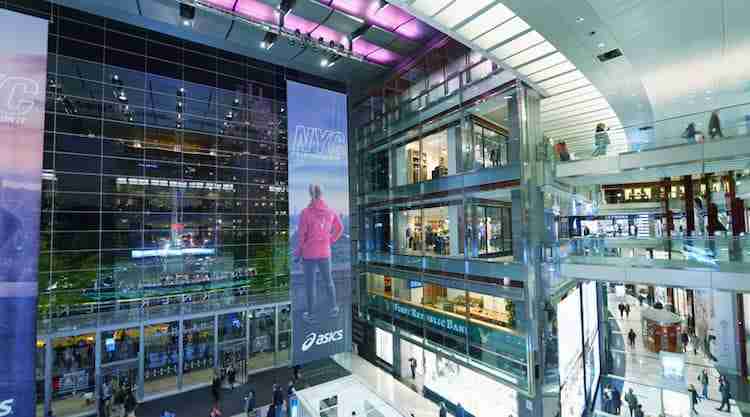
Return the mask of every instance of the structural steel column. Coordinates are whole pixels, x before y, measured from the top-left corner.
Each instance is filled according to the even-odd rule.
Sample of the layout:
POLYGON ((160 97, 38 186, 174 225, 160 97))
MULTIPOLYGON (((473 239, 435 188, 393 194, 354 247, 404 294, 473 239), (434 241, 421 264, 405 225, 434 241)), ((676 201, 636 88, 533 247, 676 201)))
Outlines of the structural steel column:
MULTIPOLYGON (((95 358, 95 394, 96 412, 99 416, 99 411, 103 409, 102 404, 103 399, 101 398, 102 392, 102 386, 103 380, 101 372, 101 332, 97 330, 95 334, 95 344, 94 348, 95 358)), ((105 417, 104 415, 99 417, 105 417)))
POLYGON ((178 329, 178 358, 177 381, 177 389, 181 390, 183 386, 184 359, 184 320, 180 318, 178 329))
POLYGON ((218 371, 221 365, 219 358, 218 334, 218 315, 214 315, 213 335, 213 341, 214 363, 214 369, 218 371))
POLYGON ((530 399, 525 402, 525 407, 531 416, 541 416, 547 413, 543 409, 543 374, 542 369, 545 364, 542 339, 546 316, 544 310, 548 287, 542 272, 544 242, 549 240, 552 228, 545 214, 542 190, 545 176, 545 160, 539 151, 544 145, 544 139, 541 131, 540 96, 534 91, 519 83, 515 99, 509 100, 509 113, 511 124, 518 124, 510 127, 511 143, 517 138, 518 150, 521 171, 520 186, 517 192, 512 193, 514 225, 514 253, 517 262, 524 264, 527 275, 525 291, 528 324, 527 353, 530 399))
POLYGON ((696 222, 694 210, 695 206, 694 199, 694 188, 691 174, 683 176, 683 183, 685 191, 684 194, 684 201, 686 224, 686 230, 685 232, 687 236, 693 236, 695 232, 695 226, 696 222))
POLYGON ((44 410, 45 416, 49 415, 49 411, 51 410, 52 392, 52 376, 53 354, 52 342, 54 338, 47 336, 45 340, 45 352, 44 375, 44 410))
POLYGON ((145 383, 145 358, 146 354, 145 343, 145 328, 142 320, 139 327, 139 346, 138 369, 137 398, 141 401, 143 401, 145 391, 144 387, 145 383))

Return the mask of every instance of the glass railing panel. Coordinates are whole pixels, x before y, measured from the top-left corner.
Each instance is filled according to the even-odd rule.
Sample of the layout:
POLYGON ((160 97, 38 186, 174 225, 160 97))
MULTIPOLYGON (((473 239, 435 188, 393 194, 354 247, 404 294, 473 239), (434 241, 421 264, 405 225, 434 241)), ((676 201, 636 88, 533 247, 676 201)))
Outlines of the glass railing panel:
MULTIPOLYGON (((668 147, 693 145, 697 154, 702 154, 711 148, 711 144, 724 140, 750 138, 750 119, 745 115, 750 114, 750 103, 736 105, 718 108, 714 110, 689 114, 613 128, 606 131, 610 144, 602 147, 595 153, 595 136, 596 132, 592 131, 582 136, 549 137, 553 144, 562 141, 568 143, 571 160, 584 160, 634 152, 641 152, 668 147)), ((705 154, 710 157, 711 151, 705 154)))
POLYGON ((698 268, 743 273, 750 272, 750 237, 711 237, 641 238, 611 238, 587 237, 561 241, 561 258, 574 263, 586 263, 674 268, 698 268))
POLYGON ((526 275, 525 270, 525 266, 519 263, 511 261, 510 262, 472 259, 467 262, 467 274, 473 276, 490 277, 501 280, 509 279, 515 281, 524 281, 526 275))

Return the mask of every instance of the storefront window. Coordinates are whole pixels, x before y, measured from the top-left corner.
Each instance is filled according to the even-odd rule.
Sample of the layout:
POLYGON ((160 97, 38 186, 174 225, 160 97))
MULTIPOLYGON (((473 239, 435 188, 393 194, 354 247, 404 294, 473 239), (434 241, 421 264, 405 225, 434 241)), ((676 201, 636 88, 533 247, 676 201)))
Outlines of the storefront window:
POLYGON ((178 344, 178 338, 179 326, 178 322, 171 322, 144 326, 145 338, 145 353, 144 392, 147 396, 159 393, 168 392, 177 389, 178 344))
POLYGON ((64 416, 75 415, 88 412, 95 412, 95 334, 86 334, 84 335, 58 338, 53 340, 52 395, 52 406, 57 416, 64 416))
POLYGON ((396 219, 397 236, 396 247, 398 253, 409 255, 444 256, 461 256, 463 252, 463 246, 461 236, 462 208, 458 205, 442 206, 419 209, 403 210, 397 212, 396 219))
POLYGON ((102 333, 102 342, 104 346, 102 348, 102 364, 126 360, 137 359, 139 352, 139 337, 140 333, 138 328, 130 328, 113 331, 106 331, 102 333))
POLYGON ((248 370, 251 372, 255 370, 268 368, 274 366, 275 336, 275 309, 254 310, 249 321, 248 330, 250 334, 250 346, 248 352, 248 370))
POLYGON ((213 376, 214 358, 214 318, 211 317, 192 320, 185 320, 183 324, 183 341, 184 357, 183 380, 182 384, 187 387, 198 384, 210 382, 213 376))
POLYGON ((512 249, 511 211, 510 207, 475 205, 469 205, 467 208, 467 233, 469 234, 472 245, 472 257, 488 258, 492 258, 512 255, 512 249))
POLYGON ((277 366, 290 360, 290 353, 292 337, 291 330, 292 332, 291 321, 291 306, 285 306, 283 307, 278 307, 278 318, 279 336, 278 334, 279 342, 278 351, 276 361, 277 366))
POLYGON ((246 333, 246 314, 243 312, 237 312, 226 314, 219 316, 219 342, 240 340, 244 340, 246 333))
POLYGON ((426 158, 423 158, 420 148, 420 141, 414 141, 402 146, 397 147, 395 150, 396 174, 396 185, 398 186, 416 183, 426 179, 426 158))

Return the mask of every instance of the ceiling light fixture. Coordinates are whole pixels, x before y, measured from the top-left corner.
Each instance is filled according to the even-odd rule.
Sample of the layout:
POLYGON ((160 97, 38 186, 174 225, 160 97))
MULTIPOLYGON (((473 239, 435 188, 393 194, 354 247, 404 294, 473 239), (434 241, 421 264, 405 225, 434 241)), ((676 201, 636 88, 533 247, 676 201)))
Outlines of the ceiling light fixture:
POLYGON ((184 3, 180 3, 179 7, 180 9, 180 17, 184 26, 192 26, 194 21, 196 9, 194 6, 184 3))
POLYGON ((604 48, 606 45, 605 43, 601 42, 596 45, 600 48, 604 48))
POLYGON ((260 44, 260 48, 267 50, 271 49, 274 45, 278 37, 279 36, 275 33, 270 32, 266 32, 264 36, 263 40, 260 44))
POLYGON ((576 18, 576 22, 581 23, 585 20, 583 17, 580 16, 576 18))
POLYGON ((389 4, 386 0, 374 0, 370 6, 370 10, 372 14, 376 14, 381 10, 390 5, 389 4))

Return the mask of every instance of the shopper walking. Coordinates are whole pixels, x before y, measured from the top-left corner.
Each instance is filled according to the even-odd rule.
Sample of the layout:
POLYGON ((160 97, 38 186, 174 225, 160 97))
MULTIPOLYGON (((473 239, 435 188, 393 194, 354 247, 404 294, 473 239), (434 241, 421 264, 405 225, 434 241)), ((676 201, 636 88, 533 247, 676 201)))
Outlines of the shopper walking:
POLYGON ((639 404, 636 396, 634 393, 632 388, 630 388, 628 392, 624 397, 624 399, 629 409, 630 417, 635 417, 635 413, 639 404))
POLYGON ((342 235, 343 227, 338 214, 328 207, 323 199, 322 191, 319 185, 310 184, 309 191, 311 200, 308 206, 302 211, 297 232, 297 246, 294 254, 297 259, 301 257, 306 287, 306 307, 303 313, 303 320, 312 321, 313 313, 318 306, 316 294, 317 285, 316 272, 319 274, 323 289, 328 292, 327 304, 319 304, 330 307, 329 316, 336 317, 339 313, 339 308, 336 302, 336 289, 331 272, 332 246, 342 235))
POLYGON ((440 404, 439 413, 439 417, 447 417, 447 408, 444 402, 441 402, 440 404))
POLYGON ((623 319, 624 317, 625 307, 623 303, 619 303, 618 307, 620 314, 620 318, 623 319))
POLYGON ((688 391, 689 395, 690 407, 691 412, 697 415, 698 413, 695 407, 698 403, 698 394, 693 384, 690 384, 688 391))
POLYGON ((132 389, 128 391, 126 398, 124 406, 125 408, 125 412, 127 417, 135 417, 135 411, 137 407, 137 402, 133 393, 132 389))
POLYGON ((688 349, 689 341, 689 337, 686 331, 683 331, 681 335, 682 346, 684 354, 685 353, 687 353, 688 349))
POLYGON ((711 139, 717 138, 723 138, 723 132, 722 132, 720 119, 717 111, 713 111, 711 115, 709 120, 708 131, 711 139))
POLYGON ((631 348, 635 348, 635 345, 636 335, 633 329, 630 329, 628 333, 628 339, 629 345, 631 348))
POLYGON ((235 383, 236 379, 236 371, 233 365, 230 364, 230 365, 227 371, 227 376, 231 391, 232 389, 233 391, 235 383))
POLYGON ((639 403, 636 408, 634 417, 644 417, 644 414, 641 403, 640 405, 639 403))
POLYGON ((708 400, 709 378, 706 369, 703 369, 701 373, 698 378, 698 380, 702 387, 702 396, 704 400, 708 400))
POLYGON ((278 384, 274 384, 273 389, 273 405, 275 410, 274 417, 281 417, 283 409, 284 401, 284 395, 281 389, 278 384))
POLYGON ((466 417, 465 415, 465 411, 463 407, 460 402, 458 402, 456 408, 456 413, 455 417, 466 417))
POLYGON ((256 410, 256 405, 257 403, 255 390, 251 388, 248 392, 245 398, 245 411, 246 417, 257 417, 256 410))
POLYGON ((411 374, 412 379, 415 380, 416 378, 416 373, 417 363, 416 359, 412 357, 412 358, 409 359, 409 363, 411 374))
POLYGON ((211 386, 211 391, 214 402, 215 403, 219 403, 220 399, 221 379, 219 375, 219 372, 215 370, 211 386))
POLYGON ((620 415, 622 402, 621 394, 617 388, 613 386, 611 395, 612 397, 612 403, 613 411, 615 415, 620 415))
POLYGON ((716 409, 719 411, 723 411, 724 406, 726 405, 728 413, 731 413, 731 409, 730 400, 732 398, 731 393, 731 389, 728 380, 724 375, 719 378, 719 391, 721 395, 721 403, 719 408, 716 409))
POLYGON ((598 123, 596 127, 594 138, 594 151, 592 156, 595 157, 606 155, 608 145, 610 144, 610 139, 607 131, 606 124, 602 123, 598 123))
POLYGON ((629 315, 631 311, 630 305, 629 304, 625 304, 625 311, 626 319, 630 320, 629 319, 629 315))
POLYGON ((603 406, 604 412, 609 414, 613 413, 614 408, 613 405, 612 388, 611 384, 607 384, 603 391, 603 406))

